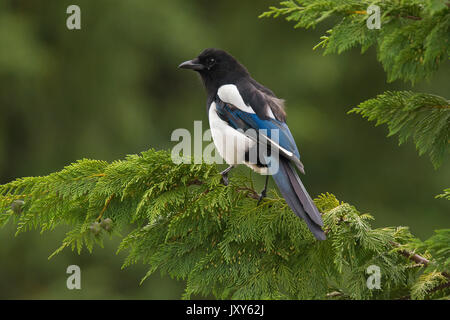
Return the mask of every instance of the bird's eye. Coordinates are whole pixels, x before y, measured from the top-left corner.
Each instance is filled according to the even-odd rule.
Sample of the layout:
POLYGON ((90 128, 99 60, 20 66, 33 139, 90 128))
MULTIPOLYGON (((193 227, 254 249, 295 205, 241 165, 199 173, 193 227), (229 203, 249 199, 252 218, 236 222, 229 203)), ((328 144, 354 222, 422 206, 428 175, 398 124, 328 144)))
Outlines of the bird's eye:
POLYGON ((215 64, 216 60, 213 58, 209 58, 208 61, 208 65, 211 66, 215 64))

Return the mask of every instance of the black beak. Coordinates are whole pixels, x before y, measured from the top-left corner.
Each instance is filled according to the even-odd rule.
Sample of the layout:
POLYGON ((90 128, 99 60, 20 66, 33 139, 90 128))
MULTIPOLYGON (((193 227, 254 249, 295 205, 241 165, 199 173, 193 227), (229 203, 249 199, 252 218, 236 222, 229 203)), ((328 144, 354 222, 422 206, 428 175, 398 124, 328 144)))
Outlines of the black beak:
POLYGON ((184 62, 179 65, 178 68, 189 69, 193 70, 198 71, 205 69, 205 66, 200 63, 199 62, 197 58, 195 58, 195 59, 187 61, 184 62))

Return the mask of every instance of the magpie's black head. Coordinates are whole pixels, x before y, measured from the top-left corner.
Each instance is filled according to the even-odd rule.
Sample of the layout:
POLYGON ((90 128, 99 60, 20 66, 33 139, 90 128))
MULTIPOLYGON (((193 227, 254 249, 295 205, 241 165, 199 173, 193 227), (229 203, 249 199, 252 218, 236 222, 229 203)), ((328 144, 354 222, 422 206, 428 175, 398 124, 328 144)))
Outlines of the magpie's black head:
POLYGON ((201 76, 207 88, 214 87, 218 87, 223 84, 230 83, 235 83, 241 79, 249 76, 248 72, 245 67, 238 62, 235 58, 226 52, 219 49, 209 48, 201 52, 199 56, 191 60, 184 62, 178 66, 179 68, 190 69, 198 72, 201 76))

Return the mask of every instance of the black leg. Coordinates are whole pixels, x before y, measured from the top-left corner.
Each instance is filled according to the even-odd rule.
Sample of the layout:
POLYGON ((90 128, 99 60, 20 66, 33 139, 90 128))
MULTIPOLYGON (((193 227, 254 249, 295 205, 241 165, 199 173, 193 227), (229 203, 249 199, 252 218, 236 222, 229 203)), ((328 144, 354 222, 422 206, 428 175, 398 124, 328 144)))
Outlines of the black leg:
POLYGON ((265 185, 263 190, 262 190, 258 200, 257 205, 257 207, 265 196, 266 198, 266 194, 268 183, 269 175, 266 175, 265 185))
POLYGON ((230 166, 221 172, 222 178, 222 183, 226 186, 227 186, 229 182, 228 179, 228 174, 234 166, 232 165, 230 165, 230 166))

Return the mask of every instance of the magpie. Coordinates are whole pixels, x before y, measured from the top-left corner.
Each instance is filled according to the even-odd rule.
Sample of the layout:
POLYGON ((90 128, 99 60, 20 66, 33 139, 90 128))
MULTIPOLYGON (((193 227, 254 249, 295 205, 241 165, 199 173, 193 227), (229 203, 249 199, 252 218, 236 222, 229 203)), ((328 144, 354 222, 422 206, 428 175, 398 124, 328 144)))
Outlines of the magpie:
POLYGON ((320 213, 305 188, 297 173, 296 167, 301 173, 305 173, 295 141, 286 123, 286 113, 284 107, 284 100, 277 98, 273 92, 253 79, 246 68, 227 52, 219 49, 211 48, 202 51, 198 57, 180 64, 179 68, 194 70, 200 74, 207 94, 207 111, 212 137, 217 150, 229 167, 221 172, 224 184, 228 184, 228 172, 238 164, 245 164, 257 173, 266 175, 265 185, 260 195, 258 203, 266 196, 269 175, 272 176, 279 190, 289 206, 296 215, 304 220, 315 237, 320 240, 325 240, 326 236, 322 229, 323 223, 320 213), (255 160, 250 158, 251 151, 258 149, 265 145, 267 150, 270 144, 270 150, 255 160), (230 141, 234 141, 232 147, 228 147, 230 141), (259 132, 256 135, 247 132, 259 132))

